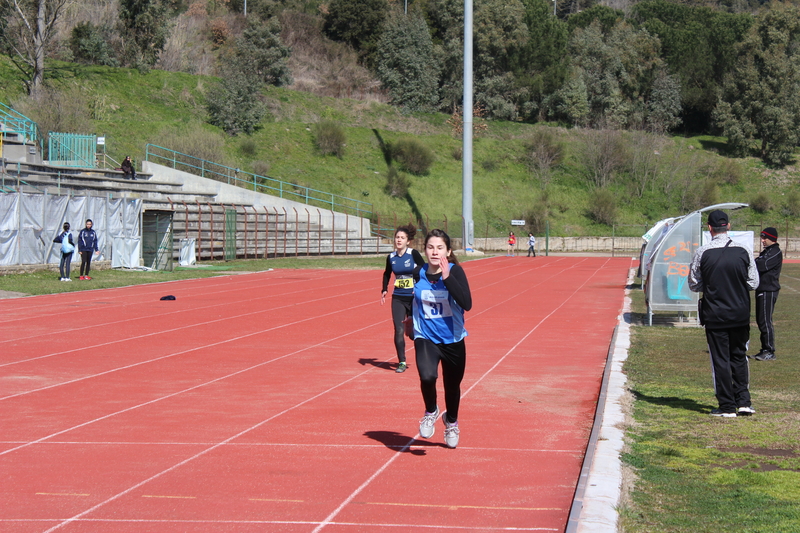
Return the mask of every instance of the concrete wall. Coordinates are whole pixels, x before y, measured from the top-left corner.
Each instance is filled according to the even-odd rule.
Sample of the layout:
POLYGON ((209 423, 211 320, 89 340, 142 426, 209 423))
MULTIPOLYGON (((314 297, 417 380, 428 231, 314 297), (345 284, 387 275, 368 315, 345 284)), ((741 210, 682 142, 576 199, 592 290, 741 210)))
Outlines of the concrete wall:
POLYGON ((213 194, 217 203, 232 205, 249 205, 260 207, 276 208, 280 210, 285 209, 290 214, 296 212, 301 215, 309 211, 314 218, 319 211, 321 215, 320 221, 324 229, 328 230, 334 227, 333 220, 335 216, 335 227, 339 229, 347 227, 352 231, 357 231, 360 238, 370 237, 370 221, 366 218, 349 215, 307 205, 297 202, 253 191, 237 186, 224 183, 160 165, 147 161, 142 161, 142 173, 152 174, 154 180, 181 185, 186 190, 194 193, 213 194))

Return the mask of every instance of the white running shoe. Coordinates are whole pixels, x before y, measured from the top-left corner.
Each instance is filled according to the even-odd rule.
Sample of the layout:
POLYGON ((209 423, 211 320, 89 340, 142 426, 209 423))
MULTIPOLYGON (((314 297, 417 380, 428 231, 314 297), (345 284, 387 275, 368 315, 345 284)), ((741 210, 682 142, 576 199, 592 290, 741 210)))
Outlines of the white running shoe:
POLYGON ((63 282, 66 281, 66 278, 62 277, 58 279, 60 280, 59 281, 63 282))
POLYGON ((70 282, 72 281, 71 278, 64 278, 64 280, 62 281, 70 282))
POLYGON ((458 425, 458 421, 451 424, 447 422, 446 413, 445 411, 442 415, 442 419, 445 427, 444 434, 444 438, 446 445, 450 448, 456 448, 458 444, 459 440, 459 435, 460 431, 458 425))
POLYGON ((431 413, 426 411, 423 417, 420 421, 420 425, 419 430, 420 436, 427 439, 433 436, 435 432, 435 422, 439 415, 439 409, 437 405, 435 412, 431 413))

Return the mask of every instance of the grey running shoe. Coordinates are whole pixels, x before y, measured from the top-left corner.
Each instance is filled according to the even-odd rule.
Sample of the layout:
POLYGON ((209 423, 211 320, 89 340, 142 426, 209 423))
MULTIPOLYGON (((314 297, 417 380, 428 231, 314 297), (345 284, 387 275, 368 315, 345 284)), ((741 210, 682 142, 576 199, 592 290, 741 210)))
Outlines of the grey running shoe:
POLYGON ((749 416, 755 414, 755 409, 749 406, 744 406, 738 408, 737 414, 741 416, 749 416))
POLYGON ((723 412, 721 409, 717 408, 718 409, 714 409, 709 413, 711 416, 720 417, 732 418, 737 416, 737 412, 723 412))
POLYGON ((442 414, 442 419, 445 427, 444 434, 444 438, 446 445, 450 448, 456 448, 458 444, 459 440, 459 435, 460 431, 458 425, 458 421, 451 423, 447 423, 446 412, 442 414))
POLYGON ((423 417, 420 421, 420 425, 419 430, 420 436, 427 439, 433 436, 435 432, 435 422, 439 415, 439 409, 437 405, 435 412, 431 413, 426 411, 423 417))
POLYGON ((758 361, 766 361, 775 360, 776 358, 775 354, 770 352, 761 352, 755 356, 754 359, 758 361))
POLYGON ((398 373, 402 373, 406 371, 407 367, 407 363, 405 362, 400 362, 395 372, 398 373))

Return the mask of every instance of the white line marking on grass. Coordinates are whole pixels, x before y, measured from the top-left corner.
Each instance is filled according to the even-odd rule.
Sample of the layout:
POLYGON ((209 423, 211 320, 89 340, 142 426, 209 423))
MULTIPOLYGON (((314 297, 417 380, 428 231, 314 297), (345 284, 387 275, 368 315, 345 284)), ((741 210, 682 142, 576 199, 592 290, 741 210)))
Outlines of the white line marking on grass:
MULTIPOLYGON (((353 492, 313 530, 313 533, 317 533, 330 524, 337 515, 360 493, 389 466, 408 449, 417 437, 419 437, 419 432, 418 434, 413 438, 375 472, 353 492)), ((565 298, 560 304, 544 317, 493 365, 470 386, 461 396, 463 398, 472 390, 499 365, 523 342, 549 318, 560 309, 586 285, 602 268, 598 268, 593 272, 592 276, 588 277, 584 281, 570 296, 565 298)), ((503 302, 504 303, 521 295, 527 291, 523 291, 503 302)), ((494 307, 501 304, 496 304, 494 307)))

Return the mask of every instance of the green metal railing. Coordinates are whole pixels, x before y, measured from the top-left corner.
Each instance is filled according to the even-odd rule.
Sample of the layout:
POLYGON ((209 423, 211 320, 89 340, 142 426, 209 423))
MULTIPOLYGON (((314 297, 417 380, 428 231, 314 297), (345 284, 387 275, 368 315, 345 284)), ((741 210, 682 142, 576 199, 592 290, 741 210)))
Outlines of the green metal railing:
POLYGON ((370 219, 372 215, 372 204, 358 200, 341 196, 286 182, 266 176, 258 175, 205 160, 152 144, 146 144, 145 160, 151 162, 230 184, 310 205, 370 219))
POLYGON ((36 123, 23 115, 9 106, 0 102, 0 120, 4 125, 0 133, 4 137, 9 134, 23 137, 22 141, 29 140, 38 143, 41 139, 39 129, 36 123))
POLYGON ((53 132, 49 132, 48 137, 48 159, 51 164, 58 164, 63 166, 81 168, 94 168, 97 166, 96 161, 96 147, 97 139, 95 135, 77 134, 53 132))

